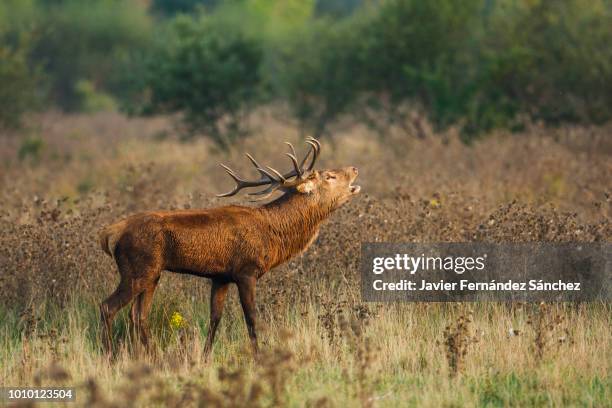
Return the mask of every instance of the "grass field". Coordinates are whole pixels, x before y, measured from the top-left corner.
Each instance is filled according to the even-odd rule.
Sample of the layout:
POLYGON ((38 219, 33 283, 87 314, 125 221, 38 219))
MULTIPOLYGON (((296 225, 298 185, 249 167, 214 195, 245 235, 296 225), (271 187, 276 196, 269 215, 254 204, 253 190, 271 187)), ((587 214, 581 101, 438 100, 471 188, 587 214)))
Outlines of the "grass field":
POLYGON ((452 304, 378 304, 361 302, 358 270, 360 241, 439 242, 611 241, 612 235, 611 212, 612 144, 609 128, 531 128, 520 134, 496 134, 469 147, 458 143, 454 134, 430 134, 424 140, 405 137, 405 130, 390 129, 384 138, 361 127, 340 127, 333 142, 325 139, 320 167, 359 166, 363 194, 333 215, 307 253, 263 277, 257 288, 262 356, 257 362, 252 359, 236 291, 232 288, 210 363, 204 364, 202 354, 208 323, 208 281, 166 273, 156 293, 150 320, 155 342, 150 355, 130 345, 126 311, 115 321, 116 361, 108 361, 100 351, 98 303, 113 290, 119 279, 111 259, 98 248, 97 231, 102 226, 132 212, 147 209, 202 207, 225 204, 212 196, 230 185, 217 163, 223 160, 244 173, 248 164, 241 154, 247 150, 260 160, 285 168, 282 140, 299 143, 298 130, 263 111, 251 122, 256 134, 228 152, 219 152, 206 142, 180 143, 166 118, 132 120, 113 114, 86 116, 45 115, 35 118, 25 135, 1 134, 0 223, 0 385, 76 385, 78 406, 419 406, 442 407, 479 406, 609 406, 612 399, 612 311, 609 303, 555 304, 456 303, 452 304))

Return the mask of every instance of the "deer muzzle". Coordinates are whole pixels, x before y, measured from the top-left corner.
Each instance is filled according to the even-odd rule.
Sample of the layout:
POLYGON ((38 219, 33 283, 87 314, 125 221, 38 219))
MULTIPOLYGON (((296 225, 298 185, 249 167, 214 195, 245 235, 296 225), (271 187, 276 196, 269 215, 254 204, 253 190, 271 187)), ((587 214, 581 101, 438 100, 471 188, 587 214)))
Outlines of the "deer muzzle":
POLYGON ((356 194, 360 192, 361 188, 359 185, 353 185, 352 183, 354 182, 358 175, 358 169, 355 167, 349 167, 345 169, 348 175, 350 180, 348 188, 349 188, 349 192, 352 194, 356 194))

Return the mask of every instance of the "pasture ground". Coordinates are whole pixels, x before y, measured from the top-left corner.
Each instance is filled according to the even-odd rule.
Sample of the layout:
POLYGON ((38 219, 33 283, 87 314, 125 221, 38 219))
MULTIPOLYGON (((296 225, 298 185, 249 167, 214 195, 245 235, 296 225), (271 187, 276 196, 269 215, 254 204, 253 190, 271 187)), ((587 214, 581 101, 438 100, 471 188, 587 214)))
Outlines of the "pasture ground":
POLYGON ((166 273, 155 296, 150 323, 155 341, 150 355, 130 346, 126 310, 115 321, 116 361, 108 362, 100 352, 97 304, 115 288, 118 277, 111 260, 98 248, 97 229, 127 214, 146 209, 204 207, 227 203, 212 196, 231 184, 216 162, 223 161, 243 173, 249 172, 244 150, 270 165, 286 168, 283 140, 299 143, 298 129, 263 110, 251 120, 255 135, 224 153, 205 141, 180 142, 166 118, 128 119, 116 114, 76 115, 47 114, 35 118, 23 135, 0 134, 0 348, 0 385, 76 385, 79 406, 235 406, 551 406, 609 406, 612 399, 611 307, 609 303, 547 304, 458 303, 454 304, 377 304, 360 302, 358 273, 359 245, 361 241, 436 242, 611 241, 612 129, 568 127, 552 129, 534 126, 518 134, 497 133, 468 147, 458 142, 455 134, 426 132, 426 139, 404 137, 411 130, 390 128, 383 136, 358 126, 338 127, 333 141, 325 139, 319 168, 354 165, 360 168, 362 195, 333 215, 308 253, 265 275, 258 287, 259 327, 262 354, 258 362, 252 360, 236 292, 232 289, 210 363, 203 364, 202 352, 208 324, 208 281, 166 273))

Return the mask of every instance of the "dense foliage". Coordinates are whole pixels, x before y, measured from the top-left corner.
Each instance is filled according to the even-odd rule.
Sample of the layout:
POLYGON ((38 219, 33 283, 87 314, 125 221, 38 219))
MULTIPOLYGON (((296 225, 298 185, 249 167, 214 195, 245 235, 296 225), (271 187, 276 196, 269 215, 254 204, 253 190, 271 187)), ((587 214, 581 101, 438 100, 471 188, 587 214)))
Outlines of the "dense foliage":
POLYGON ((13 128, 21 124, 22 115, 26 112, 33 109, 37 104, 36 86, 40 79, 40 75, 39 70, 28 63, 28 54, 30 51, 30 43, 27 37, 18 38, 14 44, 0 44, 0 129, 7 127, 13 128))
MULTIPOLYGON (((87 96, 98 97, 97 93, 104 95, 118 91, 116 87, 118 73, 123 63, 131 53, 149 46, 153 21, 145 9, 134 2, 118 0, 99 0, 84 2, 77 0, 7 0, 0 3, 0 32, 3 36, 0 43, 0 48, 27 34, 30 38, 27 65, 41 67, 45 75, 45 83, 40 85, 39 97, 49 105, 54 105, 69 111, 87 110, 92 105, 87 96)), ((2 80, 0 87, 8 86, 9 80, 2 80)), ((18 98, 19 89, 15 89, 14 97, 18 98)))
MULTIPOLYGON (((39 95, 48 90, 46 102, 69 110, 112 109, 120 104, 132 112, 179 112, 191 133, 204 133, 224 145, 242 133, 243 119, 255 105, 279 101, 287 105, 306 131, 320 135, 329 132, 329 126, 342 117, 370 123, 372 117, 402 122, 411 111, 426 115, 438 128, 459 125, 467 139, 494 128, 518 129, 528 121, 542 121, 548 124, 571 123, 599 124, 611 119, 612 91, 612 6, 608 0, 468 0, 460 2, 449 0, 387 0, 373 3, 354 0, 315 1, 279 0, 197 0, 138 2, 122 0, 93 0, 86 3, 74 0, 9 0, 0 5, 1 48, 5 54, 23 33, 36 33, 19 75, 31 76, 33 67, 42 66, 48 83, 35 85, 39 95)), ((18 100, 27 101, 32 87, 7 86, 17 82, 7 72, 5 57, 1 86, 18 100)), ((22 101, 20 110, 2 104, 2 122, 18 122, 18 116, 30 106, 22 101)))
POLYGON ((192 130, 204 130, 219 144, 226 146, 240 133, 240 118, 248 104, 257 97, 260 82, 259 69, 263 57, 259 44, 234 27, 218 27, 213 20, 206 19, 202 21, 181 17, 173 22, 171 37, 157 53, 153 54, 146 69, 148 86, 151 96, 145 107, 148 112, 182 112, 186 123, 192 130))

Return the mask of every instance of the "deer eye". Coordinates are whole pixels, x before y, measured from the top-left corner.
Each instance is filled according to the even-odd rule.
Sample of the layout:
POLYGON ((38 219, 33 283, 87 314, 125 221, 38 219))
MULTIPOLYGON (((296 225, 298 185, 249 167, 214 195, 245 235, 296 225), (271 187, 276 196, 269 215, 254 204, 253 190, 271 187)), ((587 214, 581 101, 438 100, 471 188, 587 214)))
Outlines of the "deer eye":
POLYGON ((326 180, 335 179, 336 179, 336 176, 331 174, 327 174, 326 176, 326 180))

